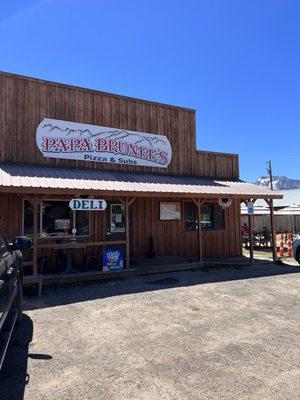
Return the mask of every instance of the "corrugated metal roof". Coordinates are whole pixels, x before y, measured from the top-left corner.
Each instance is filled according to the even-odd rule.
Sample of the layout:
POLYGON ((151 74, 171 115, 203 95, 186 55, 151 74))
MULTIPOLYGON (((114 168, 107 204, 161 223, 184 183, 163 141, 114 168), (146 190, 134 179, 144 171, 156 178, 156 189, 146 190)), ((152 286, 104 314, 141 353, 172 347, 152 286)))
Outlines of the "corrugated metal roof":
POLYGON ((226 181, 190 176, 153 174, 128 172, 110 171, 91 169, 85 169, 50 166, 38 166, 11 164, 2 164, 0 167, 0 189, 13 187, 17 188, 64 189, 73 189, 77 191, 84 190, 108 192, 125 192, 174 194, 209 195, 223 196, 258 197, 281 198, 280 192, 276 192, 248 183, 237 181, 226 181))
POLYGON ((277 211, 276 212, 277 215, 300 215, 300 206, 292 205, 290 206, 289 206, 277 211))
MULTIPOLYGON (((299 189, 295 189, 283 190, 280 193, 283 195, 283 199, 277 200, 274 201, 274 206, 277 207, 285 207, 291 205, 296 205, 300 206, 300 187, 299 189)), ((264 205, 264 201, 258 200, 256 204, 260 205, 264 205)))

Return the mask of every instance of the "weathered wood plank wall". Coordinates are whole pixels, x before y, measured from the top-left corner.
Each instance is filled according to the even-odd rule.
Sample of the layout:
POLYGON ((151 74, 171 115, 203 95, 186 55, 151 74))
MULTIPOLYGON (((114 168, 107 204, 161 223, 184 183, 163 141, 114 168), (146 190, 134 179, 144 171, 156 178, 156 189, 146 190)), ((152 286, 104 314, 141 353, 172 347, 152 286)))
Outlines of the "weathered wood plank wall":
MULTIPOLYGON (((160 201, 168 201, 168 198, 137 198, 130 208, 130 249, 131 257, 139 259, 145 257, 149 249, 149 239, 152 235, 154 242, 154 250, 158 256, 179 256, 198 257, 198 240, 197 231, 185 231, 184 226, 184 220, 172 221, 159 221, 159 209, 160 201)), ((214 258, 230 256, 237 256, 241 254, 240 237, 240 205, 239 200, 234 200, 232 206, 227 210, 225 210, 225 229, 217 231, 202 231, 203 239, 203 258, 214 258)), ((22 195, 16 195, 0 194, 0 226, 7 234, 9 239, 12 240, 17 236, 22 234, 23 209, 23 200, 22 195)), ((78 238, 78 241, 102 241, 106 239, 106 211, 102 212, 91 212, 90 237, 78 238)), ((44 238, 39 240, 39 243, 46 243, 55 242, 55 238, 44 238)), ((47 196, 46 199, 57 198, 57 196, 47 196)), ((61 195, 60 199, 64 198, 69 199, 69 196, 61 195)), ((96 250, 90 247, 87 252, 93 252, 96 250)), ((183 200, 182 202, 182 217, 183 215, 183 200)), ((109 200, 113 198, 105 198, 109 200)))
MULTIPOLYGON (((184 225, 184 220, 172 221, 159 221, 159 211, 160 201, 167 201, 171 199, 142 198, 138 198, 133 204, 131 208, 131 257, 144 258, 149 250, 149 240, 152 235, 154 242, 154 250, 158 256, 185 256, 198 257, 198 235, 197 231, 186 231, 184 225)), ((225 230, 203 230, 203 258, 214 258, 241 255, 240 236, 240 204, 239 200, 234 200, 232 205, 229 209, 225 210, 225 230)), ((182 216, 183 214, 183 200, 182 202, 182 216)))
POLYGON ((173 174, 188 174, 224 178, 239 178, 238 155, 207 152, 196 150, 195 117, 194 110, 171 106, 84 89, 0 72, 0 161, 39 164, 111 169, 117 170, 146 171, 173 174), (44 158, 39 151, 35 142, 36 127, 44 117, 54 118, 86 123, 166 135, 170 140, 173 151, 172 161, 167 169, 131 166, 114 165, 106 163, 96 163, 85 161, 81 161, 44 158))

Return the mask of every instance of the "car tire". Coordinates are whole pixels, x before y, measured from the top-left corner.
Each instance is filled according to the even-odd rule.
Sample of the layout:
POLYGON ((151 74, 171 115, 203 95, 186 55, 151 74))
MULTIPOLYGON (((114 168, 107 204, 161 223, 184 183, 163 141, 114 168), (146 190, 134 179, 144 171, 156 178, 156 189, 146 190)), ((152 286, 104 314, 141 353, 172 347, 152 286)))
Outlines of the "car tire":
POLYGON ((22 321, 23 313, 23 292, 22 283, 20 282, 18 283, 17 300, 17 317, 16 324, 18 324, 22 321))
POLYGON ((296 252, 296 257, 295 258, 296 260, 299 264, 300 266, 300 247, 299 247, 296 252))

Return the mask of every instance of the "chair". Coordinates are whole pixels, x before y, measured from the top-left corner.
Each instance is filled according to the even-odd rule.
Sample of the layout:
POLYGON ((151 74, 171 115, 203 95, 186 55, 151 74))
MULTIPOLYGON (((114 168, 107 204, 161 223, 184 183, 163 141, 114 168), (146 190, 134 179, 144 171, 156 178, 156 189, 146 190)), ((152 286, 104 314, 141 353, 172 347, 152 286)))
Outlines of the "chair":
POLYGON ((96 252, 89 254, 84 254, 83 261, 83 269, 84 271, 93 270, 98 270, 102 269, 102 247, 100 246, 96 252))

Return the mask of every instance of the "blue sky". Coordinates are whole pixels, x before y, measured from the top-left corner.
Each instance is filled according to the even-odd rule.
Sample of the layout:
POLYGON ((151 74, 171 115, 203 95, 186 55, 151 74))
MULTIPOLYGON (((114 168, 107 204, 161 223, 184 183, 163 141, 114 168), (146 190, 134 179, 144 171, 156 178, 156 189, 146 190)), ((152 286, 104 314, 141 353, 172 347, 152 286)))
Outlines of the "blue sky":
POLYGON ((42 1, 26 0, 2 1, 0 7, 0 70, 6 71, 172 104, 195 108, 197 112, 197 143, 199 149, 236 153, 240 153, 240 170, 242 178, 251 181, 265 173, 266 160, 273 160, 274 173, 300 179, 300 2, 296 0, 142 0, 46 0, 42 1))

